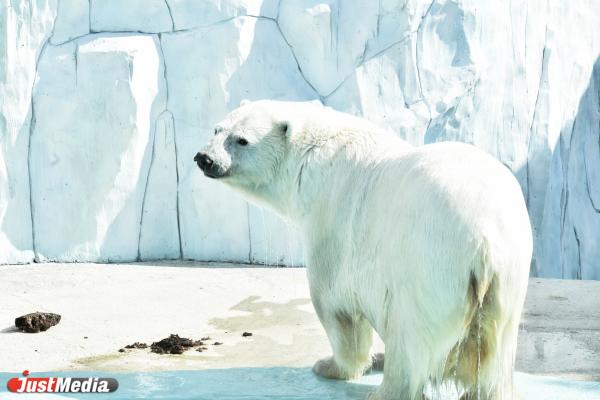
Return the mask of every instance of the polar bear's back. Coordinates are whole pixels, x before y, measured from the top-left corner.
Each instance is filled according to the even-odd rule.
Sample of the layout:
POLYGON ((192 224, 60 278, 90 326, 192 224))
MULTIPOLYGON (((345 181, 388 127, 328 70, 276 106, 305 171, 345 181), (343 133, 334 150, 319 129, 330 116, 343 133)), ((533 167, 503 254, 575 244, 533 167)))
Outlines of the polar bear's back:
POLYGON ((352 219, 358 225, 352 229, 367 240, 377 242, 378 254, 372 254, 371 258, 384 262, 397 259, 398 266, 390 270, 407 276, 403 278, 423 281, 421 274, 427 274, 429 279, 448 279, 461 267, 467 275, 472 267, 471 262, 477 257, 483 245, 488 246, 497 263, 493 268, 504 269, 519 268, 526 272, 519 271, 505 272, 527 274, 529 265, 527 261, 531 253, 531 229, 520 186, 510 171, 493 157, 471 145, 449 142, 443 142, 414 148, 409 152, 401 151, 397 157, 392 157, 379 164, 372 174, 360 174, 365 179, 361 182, 355 182, 355 188, 362 188, 366 193, 363 197, 362 216, 352 219))
POLYGON ((488 222, 492 219, 499 218, 503 220, 515 218, 520 219, 527 215, 521 189, 515 177, 504 165, 485 152, 471 145, 455 142, 443 142, 415 148, 398 159, 397 173, 405 179, 405 196, 418 196, 418 201, 415 205, 421 204, 429 198, 435 207, 442 205, 464 219, 479 224, 488 222))

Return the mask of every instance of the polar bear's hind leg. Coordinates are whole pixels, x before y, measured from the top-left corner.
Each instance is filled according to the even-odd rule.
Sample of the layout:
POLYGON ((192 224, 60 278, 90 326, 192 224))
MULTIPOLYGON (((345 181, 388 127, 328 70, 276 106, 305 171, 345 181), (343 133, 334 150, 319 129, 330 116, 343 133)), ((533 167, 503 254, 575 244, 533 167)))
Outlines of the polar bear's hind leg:
POLYGON ((452 350, 448 356, 444 374, 445 379, 455 381, 457 385, 465 391, 460 400, 511 400, 515 397, 512 382, 514 358, 518 325, 518 315, 515 323, 515 317, 503 314, 508 310, 502 310, 499 286, 499 280, 494 275, 483 297, 475 290, 479 286, 473 281, 469 288, 469 297, 472 303, 472 309, 469 314, 469 321, 467 334, 452 350))

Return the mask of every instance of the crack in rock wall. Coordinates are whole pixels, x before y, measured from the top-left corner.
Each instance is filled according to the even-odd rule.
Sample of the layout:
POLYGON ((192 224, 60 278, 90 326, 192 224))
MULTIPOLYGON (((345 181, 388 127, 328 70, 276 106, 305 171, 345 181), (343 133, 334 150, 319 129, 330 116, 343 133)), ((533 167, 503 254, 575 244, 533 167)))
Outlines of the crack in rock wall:
POLYGON ((302 250, 297 232, 268 211, 250 205, 222 185, 203 178, 192 161, 193 154, 212 136, 212 126, 244 99, 321 100, 325 105, 364 117, 389 128, 416 146, 446 140, 467 141, 491 153, 513 171, 523 188, 535 236, 533 275, 600 280, 600 141, 600 11, 593 0, 562 1, 516 0, 485 5, 475 0, 381 0, 377 2, 322 0, 299 2, 291 0, 153 0, 149 1, 77 0, 1 0, 0 11, 0 263, 23 263, 35 260, 71 261, 119 261, 178 259, 246 262, 273 265, 302 265, 302 250))

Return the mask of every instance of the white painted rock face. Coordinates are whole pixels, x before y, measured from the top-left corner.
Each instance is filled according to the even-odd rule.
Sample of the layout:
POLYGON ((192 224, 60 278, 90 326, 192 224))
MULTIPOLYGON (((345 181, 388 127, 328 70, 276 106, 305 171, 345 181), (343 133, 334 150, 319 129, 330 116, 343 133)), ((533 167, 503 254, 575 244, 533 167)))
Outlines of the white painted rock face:
POLYGON ((89 261, 175 258, 279 264, 301 264, 302 258, 298 235, 271 213, 248 204, 226 187, 201 175, 192 158, 209 139, 214 124, 245 99, 320 100, 331 107, 362 116, 388 128, 415 145, 453 139, 471 143, 493 154, 513 171, 522 185, 535 235, 533 274, 541 276, 600 279, 600 150, 599 74, 600 38, 597 25, 600 11, 594 0, 560 1, 551 5, 541 0, 483 4, 477 1, 382 0, 378 2, 325 0, 302 2, 290 0, 163 0, 151 1, 75 0, 19 2, 4 0, 0 8, 0 263, 28 262, 36 258, 66 261, 89 261))
POLYGON ((154 129, 154 136, 146 181, 142 206, 142 210, 138 258, 145 260, 176 259, 181 257, 179 230, 178 195, 177 190, 178 184, 177 161, 173 115, 166 110, 156 118, 154 129))
POLYGON ((164 84, 156 38, 149 36, 115 36, 103 37, 91 36, 59 46, 48 45, 42 54, 38 71, 40 78, 34 90, 34 128, 31 135, 30 166, 32 181, 33 224, 35 231, 35 249, 40 259, 57 260, 129 260, 137 258, 143 196, 152 148, 152 133, 157 115, 165 109, 164 84))
POLYGON ((227 21, 232 18, 243 16, 261 16, 273 19, 277 18, 279 4, 279 0, 204 0, 200 1, 196 0, 165 0, 169 6, 173 20, 174 26, 174 30, 184 30, 205 27, 209 25, 227 21))
MULTIPOLYGON (((279 98, 294 100, 312 99, 317 96, 300 75, 291 51, 279 34, 276 23, 270 20, 244 17, 200 30, 162 35, 162 45, 167 65, 167 79, 169 90, 168 108, 173 112, 178 152, 180 217, 183 257, 205 260, 257 261, 276 264, 286 260, 288 247, 284 246, 261 246, 268 233, 280 238, 287 229, 280 221, 268 216, 264 223, 257 208, 248 205, 234 192, 220 183, 207 179, 199 171, 193 158, 213 134, 213 127, 231 110, 238 107, 242 99, 279 98), (186 62, 181 62, 178 55, 186 53, 186 62)), ((294 256, 299 257, 297 249, 294 256)))
POLYGON ((382 54, 365 62, 329 96, 325 100, 326 105, 357 115, 368 115, 370 120, 393 130, 403 138, 414 144, 423 144, 424 137, 422 133, 426 130, 430 117, 429 110, 420 89, 413 43, 409 40, 405 40, 388 49, 382 54))
POLYGON ((377 34, 378 18, 377 12, 378 8, 375 2, 354 1, 342 3, 336 0, 326 1, 315 0, 307 2, 282 1, 278 19, 282 33, 294 51, 300 68, 306 78, 320 94, 325 95, 330 93, 364 60, 367 49, 367 42, 377 34))
POLYGON ((60 8, 54 25, 52 37, 50 39, 50 44, 57 45, 81 36, 88 34, 90 31, 90 0, 61 0, 57 3, 60 8))
POLYGON ((117 0, 89 0, 90 6, 89 15, 90 27, 92 32, 112 31, 135 31, 147 33, 152 33, 170 31, 173 27, 173 23, 168 5, 165 0, 129 0, 125 1, 117 0))
POLYGON ((13 2, 3 1, 0 5, 0 263, 24 263, 33 261, 32 229, 30 209, 30 186, 28 168, 28 151, 31 121, 31 93, 36 75, 36 65, 41 49, 51 34, 56 13, 56 1, 13 2))

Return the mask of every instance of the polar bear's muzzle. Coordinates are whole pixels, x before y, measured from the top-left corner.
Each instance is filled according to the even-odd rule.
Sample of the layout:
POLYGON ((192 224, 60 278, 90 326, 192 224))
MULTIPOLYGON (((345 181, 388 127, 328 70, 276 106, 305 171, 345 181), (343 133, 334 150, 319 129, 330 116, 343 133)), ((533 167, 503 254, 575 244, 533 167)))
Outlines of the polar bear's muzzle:
POLYGON ((216 179, 217 178, 221 178, 227 175, 226 171, 224 171, 207 153, 199 152, 195 155, 194 160, 198 166, 203 172, 205 176, 216 179))

